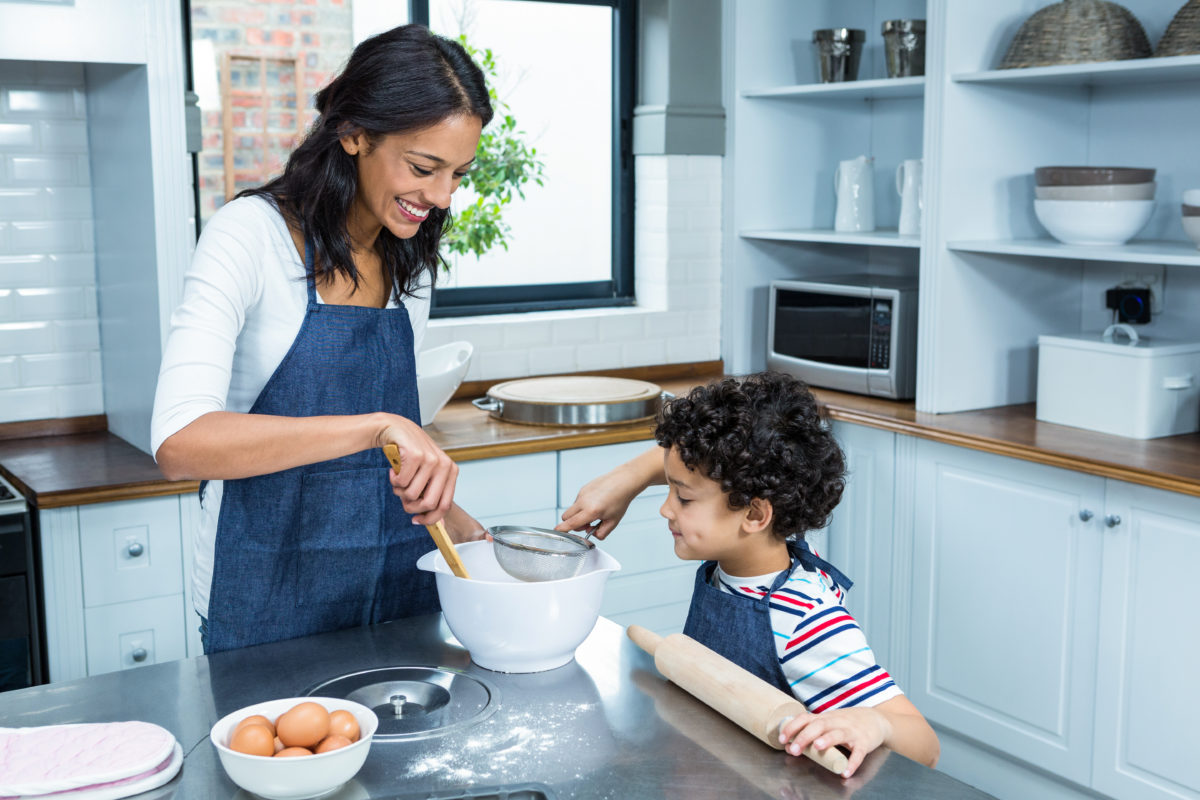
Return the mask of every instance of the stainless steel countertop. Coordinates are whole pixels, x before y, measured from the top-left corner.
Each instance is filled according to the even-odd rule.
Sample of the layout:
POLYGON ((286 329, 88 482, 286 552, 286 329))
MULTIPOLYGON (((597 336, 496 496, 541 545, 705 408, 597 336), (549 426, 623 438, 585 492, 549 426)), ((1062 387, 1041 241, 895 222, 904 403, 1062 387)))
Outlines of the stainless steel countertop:
POLYGON ((569 665, 542 673, 508 675, 475 667, 437 614, 365 628, 353 629, 0 694, 0 728, 79 722, 143 720, 161 725, 176 735, 186 754, 181 774, 166 786, 138 797, 207 800, 221 798, 253 799, 227 779, 207 734, 221 716, 258 701, 302 695, 309 687, 344 673, 387 666, 446 666, 478 676, 499 690, 499 710, 473 727, 439 737, 410 741, 373 742, 366 762, 355 778, 329 800, 405 797, 515 784, 544 783, 560 798, 777 798, 781 800, 832 798, 911 798, 969 800, 991 796, 884 749, 871 755, 855 777, 846 782, 810 762, 767 747, 659 675, 650 658, 625 638, 623 628, 602 618, 569 665))

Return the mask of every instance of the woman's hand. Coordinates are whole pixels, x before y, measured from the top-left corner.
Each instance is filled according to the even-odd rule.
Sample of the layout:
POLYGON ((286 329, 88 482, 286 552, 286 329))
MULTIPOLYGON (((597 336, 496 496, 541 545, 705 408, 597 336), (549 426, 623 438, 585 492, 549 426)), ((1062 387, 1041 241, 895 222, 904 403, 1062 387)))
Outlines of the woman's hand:
POLYGON ((614 529, 626 512, 633 499, 649 485, 665 483, 665 475, 662 449, 656 446, 641 455, 590 481, 581 488, 573 504, 562 513, 562 521, 554 529, 561 531, 589 531, 598 539, 604 539, 614 529))
POLYGON ((867 755, 883 744, 890 734, 891 728, 886 717, 871 707, 858 707, 827 711, 820 714, 806 714, 794 717, 780 726, 780 740, 788 753, 798 756, 811 744, 818 752, 839 745, 849 750, 848 765, 841 778, 851 777, 867 755))
POLYGON ((389 477, 394 493, 401 499, 405 511, 413 515, 414 524, 429 525, 443 519, 451 508, 459 468, 421 427, 409 419, 394 415, 387 415, 385 423, 377 435, 376 447, 393 444, 400 450, 400 471, 392 470, 389 477))

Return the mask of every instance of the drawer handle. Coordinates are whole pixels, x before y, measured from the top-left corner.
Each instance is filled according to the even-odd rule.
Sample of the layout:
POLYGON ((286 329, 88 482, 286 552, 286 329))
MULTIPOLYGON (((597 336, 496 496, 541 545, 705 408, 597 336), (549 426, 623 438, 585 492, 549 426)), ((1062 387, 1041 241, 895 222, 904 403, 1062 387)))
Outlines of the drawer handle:
POLYGON ((131 542, 127 548, 127 554, 132 558, 140 557, 144 552, 144 546, 139 542, 131 542))
POLYGON ((1105 517, 1105 524, 1110 528, 1114 528, 1122 523, 1120 515, 1110 514, 1105 517))
POLYGON ((132 651, 131 656, 133 661, 139 663, 145 661, 148 656, 148 652, 145 648, 139 647, 132 651))
POLYGON ((1093 518, 1094 514, 1090 509, 1081 509, 1078 513, 1081 520, 1085 522, 1089 521, 1093 518))

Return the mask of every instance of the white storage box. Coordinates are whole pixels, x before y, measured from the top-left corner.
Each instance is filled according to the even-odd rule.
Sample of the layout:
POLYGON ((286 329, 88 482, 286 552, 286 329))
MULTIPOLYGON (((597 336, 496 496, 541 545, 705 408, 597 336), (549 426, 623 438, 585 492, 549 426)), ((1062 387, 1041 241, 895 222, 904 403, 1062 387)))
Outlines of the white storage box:
POLYGON ((1038 336, 1037 420, 1141 439, 1191 433, 1200 429, 1200 343, 1140 336, 1129 325, 1112 325, 1104 332, 1078 335, 1038 336))

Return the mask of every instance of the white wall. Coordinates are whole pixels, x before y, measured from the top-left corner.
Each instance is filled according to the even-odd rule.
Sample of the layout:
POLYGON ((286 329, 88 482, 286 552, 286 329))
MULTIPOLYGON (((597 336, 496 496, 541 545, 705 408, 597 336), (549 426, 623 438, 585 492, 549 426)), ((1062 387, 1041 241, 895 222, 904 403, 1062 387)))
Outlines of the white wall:
POLYGON ((83 67, 79 64, 48 62, 0 61, 0 422, 103 413, 87 127, 83 67))
POLYGON ((476 351, 466 380, 490 380, 546 374, 714 360, 721 357, 721 156, 646 155, 635 158, 635 290, 638 304, 632 308, 565 311, 432 320, 422 346, 427 348, 459 340, 471 341, 476 351))

